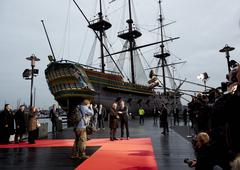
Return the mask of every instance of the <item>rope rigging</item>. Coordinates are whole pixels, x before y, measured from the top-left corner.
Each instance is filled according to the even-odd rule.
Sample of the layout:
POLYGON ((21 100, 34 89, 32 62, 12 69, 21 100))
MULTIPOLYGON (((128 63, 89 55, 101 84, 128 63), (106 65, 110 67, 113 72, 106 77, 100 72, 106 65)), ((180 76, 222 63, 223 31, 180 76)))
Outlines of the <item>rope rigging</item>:
POLYGON ((62 38, 62 39, 61 43, 62 41, 61 48, 59 50, 58 56, 61 56, 61 59, 66 58, 65 53, 66 44, 68 45, 67 49, 68 53, 67 57, 68 56, 69 58, 70 54, 70 45, 69 45, 70 43, 68 42, 70 38, 69 39, 70 35, 70 14, 71 10, 70 9, 71 5, 71 1, 68 2, 68 3, 66 18, 65 23, 64 30, 62 38))

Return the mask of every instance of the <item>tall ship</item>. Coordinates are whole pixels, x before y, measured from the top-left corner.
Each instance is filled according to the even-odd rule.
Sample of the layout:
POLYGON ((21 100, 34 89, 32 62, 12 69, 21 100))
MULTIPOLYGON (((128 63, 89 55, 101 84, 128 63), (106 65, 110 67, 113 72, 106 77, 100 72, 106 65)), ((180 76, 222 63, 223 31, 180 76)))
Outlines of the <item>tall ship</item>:
MULTIPOLYGON (((73 112, 77 105, 81 103, 83 99, 90 99, 95 104, 102 104, 108 111, 114 101, 122 99, 126 102, 129 112, 135 115, 141 105, 145 110, 147 115, 151 115, 154 110, 160 109, 162 104, 165 104, 170 110, 174 107, 181 108, 180 96, 181 96, 177 89, 170 89, 166 87, 165 71, 168 66, 166 59, 170 54, 165 51, 164 44, 165 42, 174 40, 178 38, 163 39, 163 20, 161 8, 161 1, 159 1, 160 13, 159 24, 160 24, 159 28, 161 32, 161 39, 160 41, 140 46, 137 46, 136 40, 143 35, 135 25, 132 16, 132 6, 133 0, 127 0, 128 14, 127 25, 127 29, 119 32, 117 36, 124 41, 124 44, 122 50, 118 52, 110 53, 104 40, 106 36, 106 31, 112 27, 111 23, 103 17, 102 4, 102 0, 99 1, 99 7, 98 17, 91 21, 88 20, 75 0, 73 1, 88 23, 88 27, 93 30, 100 45, 100 68, 94 67, 89 64, 80 64, 80 63, 68 60, 57 60, 51 47, 52 54, 49 58, 50 62, 45 71, 45 76, 51 93, 60 106, 68 113, 68 125, 71 126, 71 117, 73 112), (143 68, 141 61, 137 52, 138 49, 159 44, 159 52, 154 55, 158 63, 153 67, 143 68), (124 53, 128 55, 129 62, 127 62, 130 68, 130 75, 124 75, 123 54, 124 53), (158 74, 159 68, 162 68, 162 75, 163 79, 159 81, 158 74), (111 69, 106 69, 106 61, 111 60, 111 69), (113 59, 113 55, 119 55, 119 62, 117 62, 113 59)), ((50 47, 51 46, 44 23, 43 24, 50 47)))

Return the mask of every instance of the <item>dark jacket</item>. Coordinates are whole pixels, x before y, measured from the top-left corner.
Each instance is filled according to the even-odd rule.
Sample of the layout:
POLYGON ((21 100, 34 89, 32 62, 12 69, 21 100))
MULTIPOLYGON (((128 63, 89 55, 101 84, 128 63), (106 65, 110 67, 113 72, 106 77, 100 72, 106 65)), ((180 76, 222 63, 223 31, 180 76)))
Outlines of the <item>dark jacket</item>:
POLYGON ((161 114, 162 121, 167 121, 168 116, 168 112, 166 108, 167 107, 163 107, 162 112, 162 116, 161 114))
POLYGON ((126 106, 125 107, 121 109, 120 107, 118 110, 119 111, 123 113, 121 114, 119 114, 120 120, 123 121, 121 120, 128 121, 128 110, 126 106))
POLYGON ((98 119, 103 120, 107 117, 107 113, 105 108, 103 107, 101 108, 99 108, 97 113, 98 115, 98 119), (101 111, 101 115, 100 113, 101 111))
POLYGON ((17 134, 18 133, 21 133, 22 134, 26 132, 26 126, 25 115, 24 111, 18 110, 15 114, 16 129, 17 134), (19 129, 18 127, 19 125, 19 129))
POLYGON ((229 131, 228 136, 229 148, 235 153, 240 153, 240 139, 239 135, 240 123, 240 111, 239 107, 240 101, 240 90, 238 90, 238 92, 236 94, 232 94, 227 103, 226 108, 227 106, 225 114, 227 114, 226 119, 227 119, 228 133, 229 131))
POLYGON ((9 135, 13 135, 15 133, 14 126, 14 113, 11 111, 5 110, 1 112, 1 126, 0 124, 1 128, 5 129, 3 131, 7 132, 9 135), (8 125, 8 127, 5 127, 5 125, 8 125))
POLYGON ((118 120, 119 118, 117 110, 116 110, 112 108, 110 110, 110 117, 109 128, 114 129, 118 128, 118 120))
POLYGON ((58 117, 58 115, 57 110, 55 110, 51 109, 50 111, 50 115, 51 121, 57 121, 58 117))
POLYGON ((197 170, 213 170, 213 163, 214 165, 213 158, 212 149, 210 144, 206 144, 204 145, 199 148, 195 149, 197 161, 195 170, 196 169, 197 170))

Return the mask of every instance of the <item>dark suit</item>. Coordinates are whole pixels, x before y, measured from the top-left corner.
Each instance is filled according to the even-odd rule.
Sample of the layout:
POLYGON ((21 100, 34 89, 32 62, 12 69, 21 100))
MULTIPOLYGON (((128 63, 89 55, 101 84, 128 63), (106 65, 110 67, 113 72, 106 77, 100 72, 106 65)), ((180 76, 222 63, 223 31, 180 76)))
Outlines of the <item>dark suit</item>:
POLYGON ((99 108, 98 113, 98 128, 104 128, 104 121, 106 114, 106 109, 102 107, 103 108, 99 108))
POLYGON ((16 129, 15 142, 18 142, 18 138, 20 135, 20 140, 22 140, 22 137, 25 132, 26 134, 26 126, 25 115, 24 111, 22 111, 19 109, 16 113, 15 115, 16 129))
POLYGON ((58 131, 57 127, 58 115, 57 110, 51 109, 50 112, 50 116, 52 123, 52 133, 54 133, 58 131))
POLYGON ((162 122, 163 132, 161 133, 165 134, 169 132, 168 125, 168 119, 167 121, 168 117, 168 112, 166 108, 164 106, 162 109, 162 122))
POLYGON ((125 136, 124 135, 124 125, 126 129, 126 133, 127 137, 129 137, 129 133, 128 120, 128 110, 126 106, 123 108, 119 108, 118 111, 123 113, 121 114, 119 114, 121 126, 121 137, 125 136))
POLYGON ((0 113, 0 139, 1 137, 0 142, 3 143, 9 143, 10 134, 11 135, 15 134, 14 133, 14 116, 12 112, 12 111, 5 110, 0 113), (8 127, 5 126, 8 125, 8 127))

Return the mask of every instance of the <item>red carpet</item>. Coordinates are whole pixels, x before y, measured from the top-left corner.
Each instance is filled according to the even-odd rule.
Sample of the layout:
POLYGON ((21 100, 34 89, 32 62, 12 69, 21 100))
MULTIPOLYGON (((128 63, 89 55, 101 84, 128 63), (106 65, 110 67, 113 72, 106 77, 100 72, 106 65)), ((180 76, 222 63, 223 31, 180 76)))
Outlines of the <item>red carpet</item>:
MULTIPOLYGON (((94 153, 89 159, 85 161, 76 168, 78 170, 96 170, 94 169, 103 170, 157 170, 157 165, 155 159, 153 150, 151 140, 150 138, 136 138, 128 140, 109 141, 109 139, 93 139, 87 142, 87 146, 101 146, 101 148, 94 153)), ((40 140, 36 141, 36 144, 32 144, 24 143, 16 144, 0 145, 0 148, 9 148, 32 147, 70 147, 74 144, 72 139, 65 139, 63 140, 40 140)))
MULTIPOLYGON (((135 139, 126 140, 122 140, 111 142, 108 140, 104 140, 98 141, 101 143, 102 147, 94 154, 87 160, 82 163, 77 169, 78 170, 96 170, 94 169, 103 170, 157 170, 157 166, 154 155, 151 140, 150 138, 133 138, 135 139)), ((95 146, 97 143, 97 139, 92 142, 96 142, 95 146)))

